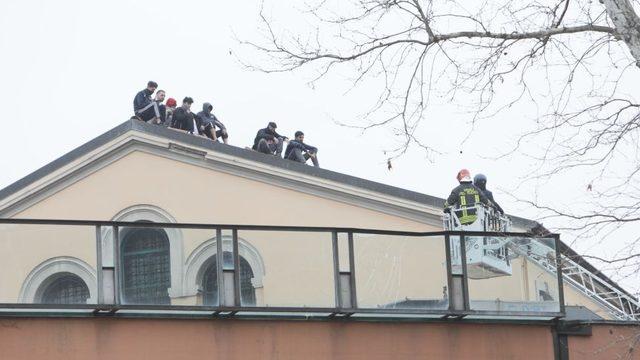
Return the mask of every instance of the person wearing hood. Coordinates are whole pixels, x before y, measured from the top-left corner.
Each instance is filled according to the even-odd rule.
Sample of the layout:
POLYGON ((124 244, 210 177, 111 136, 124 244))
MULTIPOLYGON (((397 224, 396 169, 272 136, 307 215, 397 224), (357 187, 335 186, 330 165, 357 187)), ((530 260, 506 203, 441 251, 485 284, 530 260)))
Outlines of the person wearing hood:
POLYGON ((474 176, 473 181, 474 185, 479 188, 488 200, 492 203, 495 210, 504 215, 504 211, 494 199, 492 192, 486 189, 487 177, 482 174, 478 174, 474 176))
POLYGON ((206 102, 203 105, 203 110, 197 114, 204 129, 203 131, 206 136, 215 141, 219 138, 221 138, 226 145, 228 142, 228 134, 226 128, 217 118, 212 112, 213 107, 210 103, 206 102), (218 130, 215 130, 217 126, 218 130))
POLYGON ((476 209, 474 208, 479 202, 491 207, 491 203, 486 197, 480 189, 473 185, 471 178, 470 173, 467 169, 463 169, 458 172, 456 179, 460 182, 458 186, 454 188, 444 204, 445 212, 451 211, 451 208, 459 208, 460 210, 455 212, 462 225, 466 225, 471 224, 476 221, 477 217, 476 209))
POLYGON ((151 98, 151 97, 159 85, 153 81, 149 81, 146 89, 142 90, 136 94, 133 102, 134 112, 134 116, 145 122, 153 121, 161 117, 158 105, 158 103, 151 98))
POLYGON ((288 138, 277 133, 276 130, 277 126, 275 122, 269 122, 267 127, 258 131, 254 139, 254 143, 252 147, 253 150, 261 152, 267 154, 275 155, 281 157, 283 149, 283 145, 284 141, 288 141, 288 138))

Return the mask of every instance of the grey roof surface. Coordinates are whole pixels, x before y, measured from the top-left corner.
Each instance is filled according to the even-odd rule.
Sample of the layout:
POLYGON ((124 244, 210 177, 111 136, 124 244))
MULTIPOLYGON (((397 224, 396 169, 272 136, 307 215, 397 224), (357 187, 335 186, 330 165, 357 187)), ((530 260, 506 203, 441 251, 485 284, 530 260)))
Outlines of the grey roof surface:
MULTIPOLYGON (((133 130, 163 137, 180 143, 189 144, 222 153, 266 164, 272 166, 353 186, 399 198, 432 206, 438 208, 443 206, 445 199, 384 184, 348 175, 325 169, 306 165, 250 150, 216 142, 200 137, 176 131, 160 126, 148 124, 137 120, 128 120, 123 123, 69 152, 55 160, 0 190, 0 199, 4 199, 15 192, 44 177, 87 153, 96 149, 129 131, 133 130)), ((561 242, 561 250, 592 272, 598 274, 618 289, 626 293, 627 292, 595 268, 566 245, 561 242)), ((530 229, 539 224, 535 221, 509 215, 515 225, 522 228, 530 229)))

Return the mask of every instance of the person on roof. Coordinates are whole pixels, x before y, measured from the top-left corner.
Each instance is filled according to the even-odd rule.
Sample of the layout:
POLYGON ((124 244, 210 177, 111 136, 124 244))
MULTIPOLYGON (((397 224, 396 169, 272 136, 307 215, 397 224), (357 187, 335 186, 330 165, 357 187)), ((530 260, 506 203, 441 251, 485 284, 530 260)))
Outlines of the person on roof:
POLYGON ((146 122, 158 125, 162 125, 164 122, 165 117, 166 119, 166 107, 163 103, 166 95, 166 92, 163 90, 158 90, 153 101, 157 104, 159 111, 160 116, 151 120, 146 122))
POLYGON ((193 114, 190 109, 193 103, 193 99, 190 97, 185 97, 182 102, 182 106, 176 109, 173 115, 173 125, 172 127, 186 132, 195 135, 203 135, 203 127, 198 117, 193 114))
POLYGON ((266 154, 277 155, 275 156, 282 157, 283 143, 288 140, 288 138, 279 134, 276 132, 277 124, 274 122, 269 122, 267 127, 258 131, 256 135, 252 149, 266 154))
POLYGON ((482 203, 490 207, 491 202, 487 199, 480 189, 473 185, 471 178, 470 173, 467 169, 461 169, 456 176, 460 184, 455 188, 454 188, 444 204, 445 210, 447 213, 452 208, 459 208, 461 209, 460 213, 456 212, 460 221, 461 225, 467 225, 476 221, 477 217, 476 211, 473 207, 478 203, 482 203))
POLYGON ((146 89, 140 91, 136 95, 133 102, 134 112, 134 116, 141 120, 146 122, 160 118, 160 112, 158 106, 156 102, 152 100, 151 95, 157 90, 158 84, 153 81, 149 81, 146 89))
POLYGON ((173 98, 169 98, 166 102, 165 113, 163 119, 163 126, 168 127, 172 127, 173 115, 177 107, 177 101, 173 98))
POLYGON ((206 136, 215 141, 219 138, 221 138, 226 145, 228 142, 228 134, 226 128, 217 118, 212 112, 213 107, 210 103, 206 102, 203 105, 203 110, 197 114, 197 116, 204 127, 203 131, 206 136), (219 130, 215 130, 217 126, 219 130))
POLYGON ((285 151, 284 159, 287 159, 299 162, 304 163, 309 159, 311 159, 315 167, 319 167, 319 162, 317 156, 318 148, 308 145, 304 143, 304 133, 301 131, 296 131, 295 135, 295 139, 290 141, 285 151))
POLYGON ((504 215, 504 211, 494 199, 492 192, 486 189, 487 178, 484 174, 478 174, 474 176, 473 181, 474 185, 480 189, 485 196, 492 204, 494 209, 500 213, 504 215))

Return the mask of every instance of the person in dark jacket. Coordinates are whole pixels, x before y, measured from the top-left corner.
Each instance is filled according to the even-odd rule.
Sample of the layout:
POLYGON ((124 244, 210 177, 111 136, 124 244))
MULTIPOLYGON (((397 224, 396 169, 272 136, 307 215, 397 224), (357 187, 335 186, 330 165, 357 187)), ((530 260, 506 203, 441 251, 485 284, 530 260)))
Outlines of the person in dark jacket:
POLYGON ((151 96, 155 91, 159 85, 153 81, 148 81, 147 88, 137 93, 135 97, 133 102, 134 112, 134 116, 138 117, 141 120, 146 122, 152 120, 154 120, 161 117, 158 105, 155 101, 152 100, 151 96))
POLYGON ((304 143, 304 133, 301 131, 297 131, 295 134, 295 140, 291 140, 286 148, 284 158, 287 159, 299 162, 304 163, 309 159, 311 159, 314 166, 319 168, 319 162, 317 156, 318 148, 308 145, 304 143))
POLYGON ((211 113, 213 108, 213 106, 209 103, 205 102, 203 105, 203 110, 197 114, 197 116, 204 127, 203 131, 206 136, 215 141, 219 138, 222 138, 224 143, 227 144, 228 142, 228 135, 227 130, 223 123, 220 122, 215 115, 211 113), (215 130, 217 126, 219 130, 215 130))
POLYGON ((173 115, 173 122, 172 127, 177 129, 182 130, 188 133, 196 135, 203 135, 203 127, 198 117, 193 114, 190 109, 193 103, 193 99, 189 97, 185 97, 183 100, 182 106, 176 109, 173 115))
POLYGON ((277 155, 275 156, 281 157, 282 152, 283 148, 283 143, 288 140, 288 138, 277 133, 276 130, 277 126, 275 122, 269 122, 267 127, 258 131, 256 135, 252 149, 266 154, 277 155))
POLYGON ((444 204, 445 210, 447 213, 452 208, 457 208, 461 209, 455 212, 462 225, 466 225, 471 224, 476 221, 477 217, 476 210, 472 208, 477 204, 482 203, 490 207, 491 202, 486 198, 482 191, 473 184, 468 169, 461 169, 457 175, 457 180, 459 181, 460 185, 454 188, 444 204))
POLYGON ((492 192, 486 189, 487 178, 484 174, 478 174, 474 176, 473 182, 475 186, 479 188, 488 200, 492 203, 495 210, 504 215, 504 211, 494 199, 492 192))

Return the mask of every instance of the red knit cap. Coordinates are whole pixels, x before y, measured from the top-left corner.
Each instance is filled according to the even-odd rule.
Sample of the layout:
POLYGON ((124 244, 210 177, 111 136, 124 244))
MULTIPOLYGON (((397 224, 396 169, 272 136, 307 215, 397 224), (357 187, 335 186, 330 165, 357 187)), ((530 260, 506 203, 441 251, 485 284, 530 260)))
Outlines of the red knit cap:
POLYGON ((177 102, 174 98, 170 98, 166 101, 166 105, 169 107, 175 107, 177 106, 177 102))

